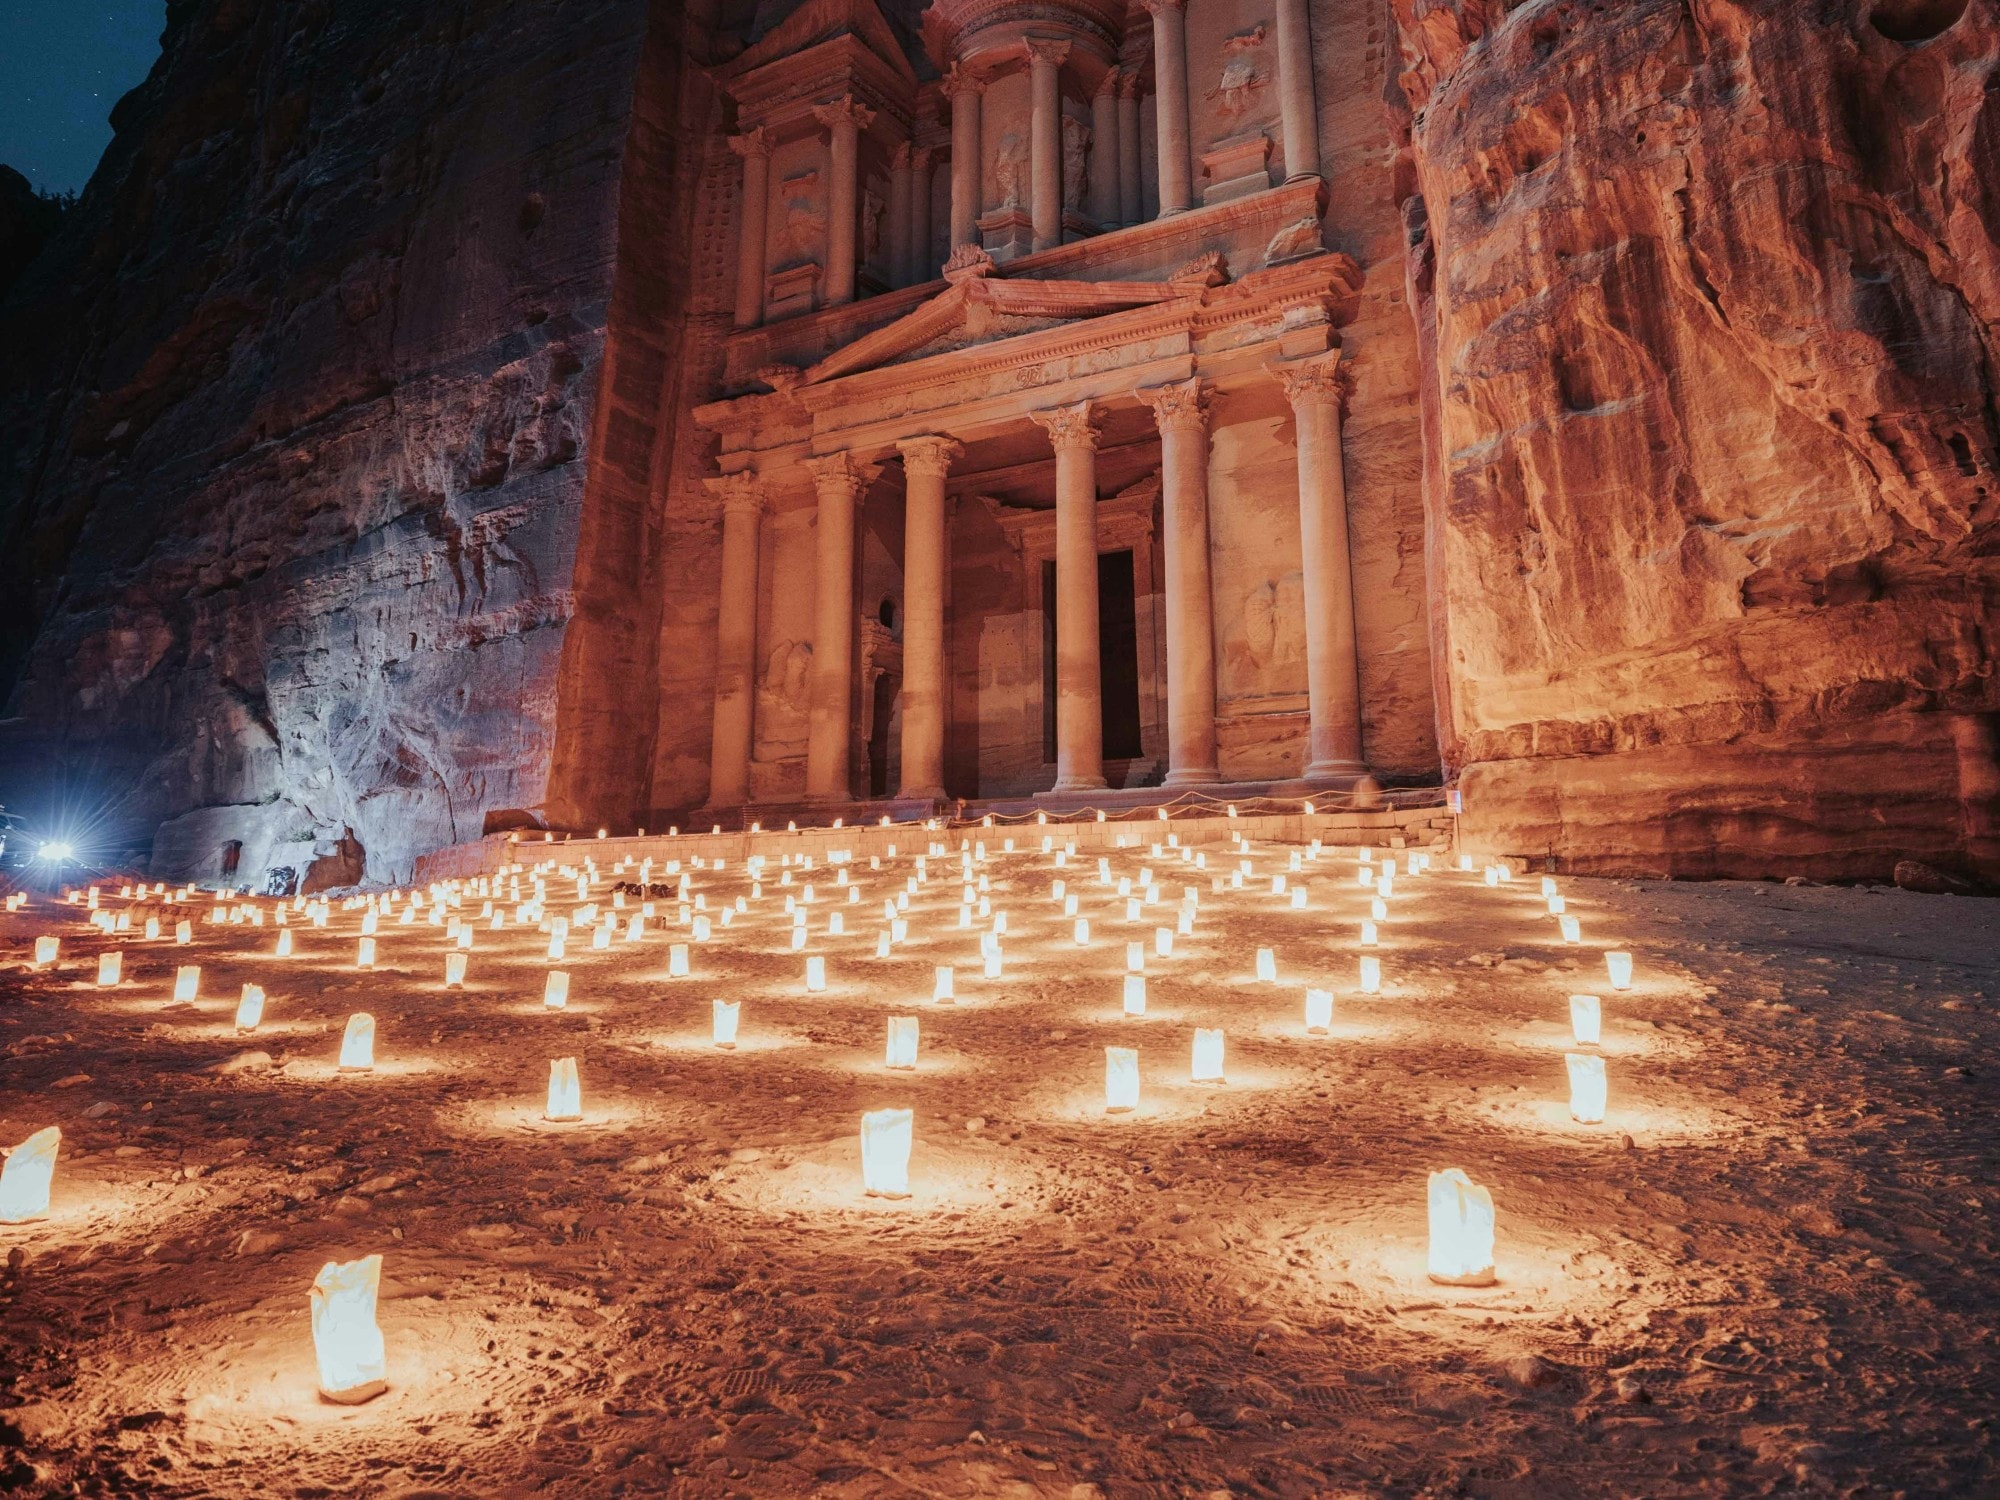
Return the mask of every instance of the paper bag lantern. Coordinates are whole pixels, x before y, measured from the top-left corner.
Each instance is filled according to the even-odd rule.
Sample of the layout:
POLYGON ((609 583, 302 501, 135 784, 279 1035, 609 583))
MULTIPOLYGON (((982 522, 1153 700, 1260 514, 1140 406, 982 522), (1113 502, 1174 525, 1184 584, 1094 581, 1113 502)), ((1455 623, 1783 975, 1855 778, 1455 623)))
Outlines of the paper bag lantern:
POLYGON ((379 915, 377 910, 370 908, 363 916, 360 929, 362 935, 375 935, 379 928, 379 915))
POLYGON ((1191 1075, 1192 1082, 1211 1082, 1220 1083, 1224 1081, 1224 1032, 1220 1029, 1196 1028, 1193 1041, 1191 1075))
POLYGON ((239 1031, 252 1031, 260 1024, 265 1002, 265 994, 260 986, 250 983, 244 983, 235 1017, 234 1026, 239 1031))
POLYGON ((41 936, 36 939, 34 954, 34 964, 36 968, 42 968, 55 963, 59 954, 60 938, 52 936, 41 936))
POLYGON ((145 921, 144 934, 147 940, 156 940, 160 936, 161 928, 160 918, 150 917, 145 921))
POLYGON ((1267 948, 1260 948, 1255 952, 1256 979, 1261 982, 1275 983, 1277 978, 1274 951, 1267 948))
POLYGON ((1144 958, 1145 946, 1142 942, 1133 941, 1126 943, 1126 970, 1133 973, 1143 972, 1145 965, 1144 958))
POLYGON ((338 1066, 341 1071, 366 1071, 372 1069, 374 1061, 375 1022, 371 1014, 363 1012, 352 1014, 346 1025, 340 1050, 338 1066))
POLYGON ((571 1057, 551 1060, 545 1114, 545 1118, 553 1122, 574 1121, 581 1120, 580 1083, 575 1059, 571 1057))
POLYGON ((1379 931, 1377 923, 1371 919, 1364 919, 1360 925, 1360 942, 1362 946, 1372 947, 1377 945, 1379 940, 1379 931))
POLYGON ((1562 938, 1566 944, 1576 944, 1580 942, 1580 919, 1572 915, 1561 915, 1559 921, 1562 938))
POLYGON ((912 1070, 916 1067, 919 1030, 917 1017, 890 1016, 887 1022, 886 1064, 890 1069, 912 1070))
POLYGON ((1002 953, 996 947, 983 953, 983 977, 987 979, 998 979, 1003 977, 1002 953))
MULTIPOLYGON (((595 951, 609 950, 611 940, 611 931, 608 923, 599 923, 592 932, 591 948, 595 951)), ((703 936, 698 929, 697 937, 703 936)))
POLYGON ((182 965, 177 970, 173 997, 174 1001, 192 1001, 197 998, 200 974, 200 967, 195 965, 182 965))
POLYGON ((890 936, 893 943, 901 944, 908 940, 908 923, 906 918, 898 917, 890 923, 890 936))
POLYGON ((670 944, 669 955, 669 977, 689 977, 689 946, 684 943, 670 944))
POLYGON ((186 920, 182 920, 177 923, 176 930, 176 942, 180 945, 189 945, 192 940, 192 930, 191 923, 186 920))
POLYGON ((113 950, 100 954, 99 960, 97 984, 101 987, 114 987, 120 983, 122 974, 122 950, 113 950))
POLYGON ((1127 1112, 1136 1108, 1139 1101, 1138 1051, 1134 1048, 1105 1047, 1106 1065, 1105 1082, 1106 1112, 1111 1113, 1127 1112))
POLYGON ((1324 1034, 1330 1032, 1333 1014, 1333 996, 1331 991, 1308 988, 1305 997, 1305 1025, 1309 1033, 1324 1034))
POLYGON ((462 987, 466 976, 468 964, 468 956, 462 952, 452 952, 445 955, 445 966, 444 983, 449 990, 462 987))
POLYGON ((1191 936, 1193 932, 1194 910, 1184 906, 1179 912, 1176 925, 1176 930, 1179 936, 1191 936))
POLYGON ((866 1195, 896 1199, 909 1197, 909 1163, 913 1139, 913 1111, 909 1109, 883 1109, 864 1113, 861 1123, 863 1184, 866 1195))
POLYGON ((885 958, 889 956, 891 947, 891 935, 887 929, 878 931, 875 953, 876 958, 885 958))
POLYGON ((376 957, 376 939, 369 937, 363 937, 358 940, 355 968, 363 970, 373 969, 376 957))
POLYGON ((805 965, 805 988, 808 993, 822 993, 826 990, 825 957, 815 955, 807 957, 805 965))
POLYGON ((1371 919, 1379 922, 1387 919, 1389 914, 1387 902, 1380 897, 1375 897, 1370 904, 1371 919))
POLYGON ((293 952, 293 934, 291 928, 287 927, 278 934, 275 953, 279 957, 290 957, 293 952))
POLYGON ((712 1039, 715 1047, 726 1050, 733 1050, 737 1044, 740 1010, 740 1003, 733 1003, 715 999, 712 1003, 712 1039))
POLYGON ((1560 895, 1552 894, 1547 897, 1547 908, 1550 914, 1560 916, 1566 912, 1566 900, 1560 895))
POLYGON ((37 1131, 9 1153, 0 1167, 0 1223, 20 1223, 43 1217, 48 1213, 52 1180, 61 1138, 60 1128, 50 1126, 37 1131))
POLYGON ((1156 956, 1163 957, 1171 957, 1174 943, 1174 930, 1168 927, 1155 928, 1154 945, 1156 956))
POLYGON ((545 981, 544 998, 545 1007, 555 1009, 565 1009, 569 991, 569 974, 565 971, 552 970, 548 973, 545 981))
POLYGON ((560 931, 555 931, 551 933, 546 955, 547 959, 552 962, 562 960, 566 953, 566 934, 560 931))
POLYGON ((950 966, 937 966, 934 971, 934 983, 933 1000, 938 1003, 951 1003, 955 1000, 954 989, 954 969, 950 966))
POLYGON ((384 1340, 375 1319, 382 1256, 372 1255, 346 1264, 329 1262, 316 1277, 311 1289, 311 1322, 321 1395, 341 1404, 359 1404, 387 1390, 384 1340))
POLYGON ((1123 1014, 1130 1016, 1143 1016, 1146 1012, 1146 985, 1145 976, 1138 974, 1128 974, 1124 977, 1123 992, 1123 1014))
POLYGON ((808 936, 807 929, 802 926, 796 926, 791 929, 790 944, 793 951, 801 951, 805 948, 808 936))
POLYGON ((1462 1170, 1454 1168, 1429 1174, 1428 1185, 1429 1234, 1428 1275, 1433 1282, 1457 1286, 1484 1286, 1493 1284, 1494 1212, 1490 1191, 1473 1183, 1462 1170))
POLYGON ((1292 889, 1290 895, 1290 907, 1295 910, 1304 910, 1307 906, 1307 887, 1302 884, 1292 889))
POLYGON ((1381 986, 1381 959, 1373 956, 1362 956, 1359 961, 1360 973, 1359 989, 1363 993, 1372 994, 1379 993, 1381 986))
POLYGON ((1567 1053, 1566 1060, 1570 1092, 1570 1109, 1573 1118, 1581 1123, 1603 1123, 1607 1099, 1607 1084, 1605 1062, 1602 1056, 1567 1053))
POLYGON ((1578 994, 1569 996, 1569 1007, 1574 1040, 1577 1045, 1594 1046, 1599 1045, 1601 1033, 1601 1004, 1598 996, 1578 994))
POLYGON ((1630 989, 1632 980, 1633 964, 1632 956, 1629 952, 1611 951, 1605 955, 1608 974, 1613 990, 1625 991, 1630 989))

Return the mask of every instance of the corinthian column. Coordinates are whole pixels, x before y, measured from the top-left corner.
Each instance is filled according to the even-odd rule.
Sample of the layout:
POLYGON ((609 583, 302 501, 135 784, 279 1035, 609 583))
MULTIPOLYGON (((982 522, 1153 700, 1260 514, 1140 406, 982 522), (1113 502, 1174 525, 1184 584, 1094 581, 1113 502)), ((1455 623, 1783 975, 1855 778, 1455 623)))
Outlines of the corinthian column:
POLYGON ((825 301, 830 306, 853 301, 856 285, 856 240, 858 220, 858 134, 872 123, 875 111, 846 96, 840 100, 814 107, 815 118, 831 133, 831 155, 828 240, 825 301))
POLYGON ((947 437, 928 436, 900 441, 906 479, 904 579, 902 781, 899 796, 906 799, 938 799, 943 797, 944 694, 945 690, 944 603, 947 565, 945 481, 951 462, 963 451, 961 444, 947 437))
POLYGON ((1118 73, 1109 70, 1092 98, 1092 135, 1088 174, 1088 200, 1090 216, 1101 228, 1111 228, 1119 222, 1118 176, 1120 147, 1119 138, 1118 73))
POLYGON ((977 220, 980 210, 982 179, 981 150, 981 96, 984 85, 956 66, 946 74, 940 89, 952 103, 950 252, 965 244, 979 242, 977 220))
POLYGON ((1184 0, 1140 0, 1151 16, 1153 28, 1159 195, 1161 217, 1186 211, 1191 205, 1190 135, 1185 47, 1184 0))
POLYGON ((1102 718, 1097 559, 1095 455, 1099 426, 1091 401, 1029 415, 1049 433, 1055 456, 1056 522, 1056 710, 1057 778, 1053 789, 1060 792, 1102 788, 1102 718))
POLYGON ((1295 414, 1304 594, 1307 635, 1310 736, 1306 778, 1318 780, 1350 780, 1367 774, 1362 759, 1361 721, 1353 595, 1342 454, 1340 350, 1273 367, 1295 414))
POLYGON ((1044 250, 1060 244, 1062 228, 1062 129, 1060 87, 1060 67, 1071 47, 1067 39, 1028 38, 1025 44, 1030 63, 1031 81, 1031 219, 1034 251, 1044 250))
POLYGON ((933 152, 930 147, 911 150, 911 201, 909 238, 906 255, 906 284, 920 284, 931 279, 932 209, 932 166, 933 152))
POLYGON ((912 202, 911 151, 907 143, 897 145, 892 155, 885 244, 881 253, 890 286, 895 287, 906 285, 910 278, 908 268, 909 228, 912 202))
POLYGON ((1136 71, 1121 74, 1118 98, 1119 135, 1118 186, 1119 213, 1123 225, 1140 223, 1143 215, 1142 147, 1139 104, 1139 79, 1136 71))
POLYGON ((877 466, 858 463, 847 453, 804 461, 815 482, 818 506, 813 655, 807 761, 807 799, 830 802, 850 799, 851 709, 855 615, 853 595, 854 531, 858 500, 880 471, 877 466))
POLYGON ((1319 158, 1308 8, 1308 0, 1276 0, 1276 37, 1279 65, 1279 88, 1285 169, 1288 181, 1319 175, 1319 158))
POLYGON ((710 806, 717 809, 742 805, 749 800, 749 771, 752 748, 757 619, 759 530, 763 506, 761 483, 753 473, 739 473, 705 481, 706 487, 722 501, 722 551, 719 581, 715 694, 712 730, 710 806))
POLYGON ((1136 392, 1139 399, 1152 409, 1161 437, 1162 457, 1169 770, 1163 782, 1170 787, 1218 781, 1211 571, 1207 513, 1208 432, 1205 394, 1198 379, 1136 392))
POLYGON ((762 319, 765 274, 770 143, 767 133, 760 127, 730 138, 730 146, 743 160, 742 214, 739 223, 738 261, 734 308, 734 326, 741 328, 756 326, 762 319))

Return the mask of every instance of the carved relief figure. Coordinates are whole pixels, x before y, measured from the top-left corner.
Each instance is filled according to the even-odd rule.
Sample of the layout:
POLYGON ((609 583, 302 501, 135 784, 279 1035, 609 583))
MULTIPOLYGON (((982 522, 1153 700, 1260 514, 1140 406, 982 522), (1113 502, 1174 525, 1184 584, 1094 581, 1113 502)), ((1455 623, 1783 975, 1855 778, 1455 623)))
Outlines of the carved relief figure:
POLYGON ((826 217, 813 200, 806 198, 793 198, 787 202, 785 223, 779 238, 782 262, 814 261, 818 259, 825 241, 826 217))
POLYGON ((1087 161, 1091 129, 1074 116, 1065 115, 1062 120, 1062 198, 1065 211, 1075 212, 1080 209, 1087 186, 1087 161))
POLYGON ((882 221, 886 206, 884 198, 871 186, 864 191, 861 218, 861 258, 863 262, 874 262, 880 247, 882 221))
POLYGON ((809 681, 813 652, 810 642, 782 641, 770 652, 758 689, 757 716, 761 731, 772 743, 783 744, 802 738, 806 713, 809 703, 809 681))
POLYGON ((1217 112, 1231 119, 1241 118, 1251 107, 1253 90, 1267 85, 1268 80, 1256 70, 1252 50, 1264 44, 1265 28, 1259 25, 1250 30, 1230 37, 1222 45, 1224 65, 1218 85, 1207 93, 1206 98, 1216 101, 1217 112))
POLYGON ((1026 144, 1018 133, 1010 132, 1002 138, 996 155, 995 178, 1001 194, 1003 208, 1019 209, 1022 205, 1029 167, 1029 152, 1026 144))
POLYGON ((1239 685, 1253 685, 1260 692, 1284 691, 1297 685, 1294 679, 1302 675, 1303 649, 1303 578, 1297 573, 1268 581, 1246 592, 1243 607, 1243 636, 1226 651, 1232 681, 1239 685))

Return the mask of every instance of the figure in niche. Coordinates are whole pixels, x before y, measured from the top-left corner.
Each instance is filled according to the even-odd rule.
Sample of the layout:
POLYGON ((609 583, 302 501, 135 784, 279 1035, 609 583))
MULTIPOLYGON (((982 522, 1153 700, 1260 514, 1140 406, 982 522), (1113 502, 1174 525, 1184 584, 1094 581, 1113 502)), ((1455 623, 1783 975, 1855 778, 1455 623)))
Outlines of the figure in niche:
POLYGON ((813 652, 809 642, 780 642, 769 655, 759 690, 768 708, 789 710, 792 714, 803 714, 808 704, 808 684, 813 652))
POLYGON ((1250 52, 1263 44, 1266 30, 1260 25, 1225 40, 1222 46, 1225 62, 1217 87, 1209 91, 1205 97, 1216 102, 1217 112, 1227 118, 1238 119, 1251 108, 1253 90, 1265 86, 1267 79, 1257 72, 1250 52))
POLYGON ((1028 150, 1018 133, 1009 133, 1001 139, 996 156, 994 171, 996 181, 1002 196, 1002 206, 1007 209, 1019 209, 1022 205, 1029 160, 1028 150))
POLYGON ((1062 120, 1063 152, 1062 162, 1063 204, 1065 211, 1077 212, 1080 208, 1087 187, 1087 156, 1091 133, 1090 128, 1074 117, 1065 115, 1062 120))
POLYGON ((785 259, 792 263, 816 260, 825 236, 826 219, 812 200, 799 198, 788 201, 784 229, 780 239, 785 259))
POLYGON ((864 191, 861 218, 862 260, 866 263, 874 263, 880 246, 882 221, 886 206, 885 200, 871 186, 864 191))

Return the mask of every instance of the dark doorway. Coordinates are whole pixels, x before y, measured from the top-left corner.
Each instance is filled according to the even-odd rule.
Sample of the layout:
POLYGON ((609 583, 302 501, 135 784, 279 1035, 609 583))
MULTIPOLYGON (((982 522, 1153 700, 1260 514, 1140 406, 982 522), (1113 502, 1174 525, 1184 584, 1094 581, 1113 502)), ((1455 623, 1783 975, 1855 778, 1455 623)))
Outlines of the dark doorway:
POLYGON ((221 874, 226 879, 237 874, 239 869, 243 845, 241 840, 229 840, 222 845, 221 874))
POLYGON ((889 755, 890 731, 895 697, 900 689, 900 679, 885 673, 878 677, 875 684, 868 744, 870 797, 878 799, 889 796, 889 755))
MULTIPOLYGON (((1135 586, 1132 551, 1127 549, 1098 555, 1100 685, 1103 726, 1103 756, 1106 761, 1134 759, 1141 755, 1135 586)), ((1055 761, 1056 586, 1054 561, 1043 562, 1043 727, 1045 763, 1055 761)))

